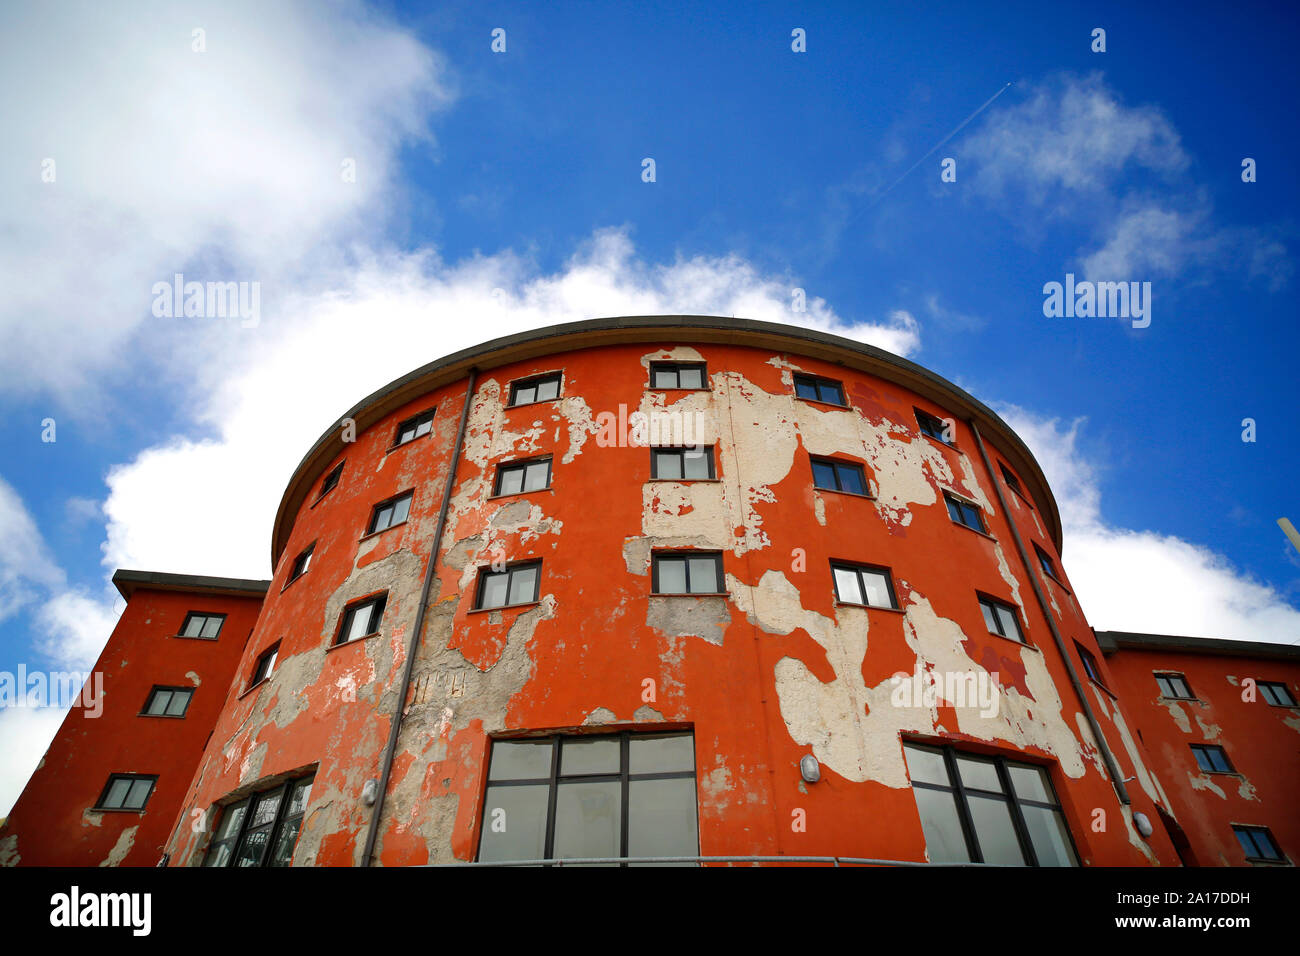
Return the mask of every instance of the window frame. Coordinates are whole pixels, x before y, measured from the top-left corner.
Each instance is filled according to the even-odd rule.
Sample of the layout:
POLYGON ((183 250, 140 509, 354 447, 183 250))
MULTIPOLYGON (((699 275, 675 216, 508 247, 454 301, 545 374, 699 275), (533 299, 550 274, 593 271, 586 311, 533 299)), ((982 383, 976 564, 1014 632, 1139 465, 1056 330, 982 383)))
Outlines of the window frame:
POLYGON ((308 572, 310 563, 317 542, 313 542, 295 557, 290 567, 288 576, 282 589, 286 588, 308 572), (301 562, 302 564, 301 570, 298 569, 301 562))
MULTIPOLYGON (((945 744, 937 744, 904 738, 902 742, 910 786, 952 794, 970 862, 983 863, 984 857, 969 804, 968 791, 979 796, 1000 798, 1009 811, 1014 832, 1026 867, 1041 867, 1021 806, 1025 805, 1057 813, 1073 859, 1073 868, 1081 868, 1081 858, 1060 797, 1048 766, 1010 758, 1005 756, 980 753, 945 744), (906 750, 910 748, 941 752, 948 781, 948 786, 913 779, 911 765, 907 763, 906 750), (1010 770, 1013 766, 1042 771, 1046 774, 1055 804, 1019 796, 1012 783, 1010 770), (959 757, 994 765, 1003 792, 999 794, 963 783, 957 761, 959 757)), ((918 803, 918 818, 922 815, 918 803)))
POLYGON ((406 446, 420 438, 432 435, 432 426, 436 413, 436 405, 417 414, 401 420, 396 427, 393 440, 388 450, 406 446), (401 436, 408 426, 411 426, 414 433, 410 438, 403 440, 401 436), (420 427, 425 424, 429 425, 427 429, 421 433, 420 427))
POLYGON ((1109 687, 1102 677, 1097 657, 1079 641, 1075 639, 1074 644, 1085 673, 1092 682, 1102 689, 1110 693, 1109 687))
POLYGON ((1032 507, 1032 506, 1022 487, 1018 478, 1008 467, 1005 463, 999 460, 998 463, 1004 482, 1010 489, 1032 507))
POLYGON ((866 469, 861 463, 844 459, 810 455, 809 458, 814 490, 828 491, 871 499, 875 497, 870 492, 870 484, 866 476, 866 469), (861 481, 863 492, 852 491, 843 488, 840 473, 840 469, 855 470, 861 481), (817 483, 817 464, 828 466, 832 469, 836 484, 836 488, 829 488, 817 483))
POLYGON ((542 558, 532 558, 507 564, 502 571, 493 570, 491 565, 480 566, 475 586, 474 601, 471 611, 477 612, 499 610, 533 605, 540 602, 542 558), (510 603, 509 599, 515 573, 530 568, 536 568, 537 572, 534 583, 533 596, 530 600, 510 603), (482 603, 489 578, 498 575, 506 575, 506 587, 505 594, 507 603, 496 605, 486 606, 482 603))
POLYGON ((843 561, 832 559, 830 563, 833 588, 837 603, 848 606, 901 611, 896 590, 892 580, 892 570, 888 567, 863 563, 843 561), (865 600, 867 593, 867 589, 861 575, 863 571, 875 572, 883 575, 886 581, 887 589, 891 603, 887 606, 847 600, 839 594, 836 570, 853 571, 858 577, 858 585, 865 600))
POLYGON ((360 598, 346 604, 341 611, 336 632, 330 646, 337 647, 358 642, 379 634, 386 608, 387 590, 360 598), (374 629, 350 639, 346 638, 353 615, 364 607, 369 607, 371 615, 368 626, 374 629))
POLYGON ((1000 626, 1003 622, 997 612, 999 608, 1010 613, 1015 622, 1019 637, 1004 634, 997 630, 987 630, 990 634, 1004 638, 1025 646, 1032 646, 1028 640, 1026 633, 1027 629, 1027 623, 1022 616, 1022 609, 1014 604, 984 593, 976 591, 977 601, 981 606, 981 616, 987 628, 989 618, 984 615, 983 607, 988 607, 993 621, 1000 626))
POLYGON ((175 636, 179 638, 195 640, 218 641, 228 615, 223 612, 188 611, 179 632, 175 636), (200 627, 200 634, 190 635, 184 632, 189 629, 190 620, 197 617, 208 619, 218 619, 220 622, 214 635, 210 637, 204 637, 201 633, 206 623, 200 627))
POLYGON ((378 502, 373 506, 366 526, 366 530, 362 536, 363 539, 374 535, 380 534, 393 528, 401 526, 409 521, 413 500, 414 488, 408 490, 378 502), (408 499, 407 512, 401 521, 391 522, 381 529, 376 527, 380 513, 384 508, 395 507, 403 499, 408 499))
POLYGON ((1271 706, 1286 708, 1294 708, 1298 706, 1295 696, 1291 693, 1290 688, 1285 682, 1275 681, 1266 681, 1255 678, 1256 686, 1265 697, 1266 702, 1271 706), (1289 703, 1274 702, 1265 691, 1266 687, 1269 693, 1277 696, 1278 688, 1285 694, 1289 703))
POLYGON ((1241 844, 1241 835, 1247 835, 1250 839, 1252 844, 1258 848, 1257 834, 1263 834, 1266 838, 1270 847, 1278 853, 1276 857, 1246 855, 1247 862, 1254 863, 1285 864, 1290 863, 1280 845, 1268 827, 1255 825, 1237 824, 1230 824, 1232 829, 1238 841, 1238 847, 1245 852, 1244 848, 1241 844))
POLYGON ((924 435, 946 447, 954 449, 958 448, 955 432, 955 419, 954 422, 954 433, 952 442, 945 440, 942 436, 946 429, 945 420, 914 406, 914 413, 919 430, 924 435))
POLYGON ((944 491, 943 496, 945 500, 946 509, 951 522, 986 536, 990 536, 982 508, 972 501, 951 491, 944 491), (958 513, 965 517, 968 511, 973 512, 978 526, 973 526, 963 520, 959 520, 953 516, 953 506, 957 507, 958 513))
POLYGON ((256 828, 266 830, 268 834, 262 857, 255 868, 270 868, 276 846, 287 823, 296 821, 299 825, 288 861, 291 867, 297 843, 301 837, 301 821, 305 819, 310 800, 310 791, 300 813, 290 814, 288 809, 296 788, 305 782, 309 789, 314 785, 315 769, 310 773, 297 775, 270 787, 248 793, 241 798, 220 806, 221 815, 213 829, 214 837, 226 815, 243 804, 248 805, 233 836, 221 841, 211 840, 205 848, 201 868, 220 868, 208 862, 214 850, 223 845, 231 846, 230 855, 222 868, 234 868, 246 837, 251 829, 249 825, 257 805, 254 801, 266 799, 276 793, 280 794, 275 816, 270 824, 256 828))
POLYGON ((1055 560, 1040 546, 1035 542, 1030 541, 1036 553, 1039 569, 1044 573, 1052 580, 1064 587, 1064 583, 1059 573, 1055 560))
POLYGON ((551 489, 554 475, 553 470, 553 455, 548 454, 531 458, 514 460, 498 463, 493 483, 491 498, 506 497, 534 493, 551 489), (547 466, 546 483, 541 488, 529 489, 523 487, 529 467, 545 462, 547 466), (513 492, 502 492, 502 485, 507 472, 516 470, 524 472, 524 481, 521 481, 521 490, 513 492))
MULTIPOLYGON (((694 727, 683 729, 622 730, 609 733, 580 734, 570 733, 551 733, 534 737, 491 737, 484 774, 484 786, 481 796, 480 832, 474 860, 490 865, 493 861, 481 861, 485 826, 482 822, 488 815, 491 788, 548 786, 542 859, 553 859, 559 788, 563 783, 580 780, 594 782, 619 782, 621 786, 620 807, 620 850, 617 857, 627 857, 630 840, 630 790, 632 782, 672 779, 690 779, 694 781, 695 799, 695 833, 697 853, 688 855, 697 855, 700 834, 698 761, 694 727), (490 779, 493 750, 498 744, 524 741, 547 740, 552 745, 549 772, 547 777, 490 779), (633 739, 689 737, 692 745, 692 768, 687 771, 667 771, 631 772, 631 748, 633 739), (568 774, 560 773, 564 741, 619 740, 620 749, 619 770, 615 772, 568 774)), ((628 863, 619 863, 619 867, 627 867, 628 863)))
POLYGON ((710 391, 707 363, 702 361, 650 361, 649 366, 649 390, 658 391, 670 391, 676 390, 685 391, 710 391), (680 372, 685 369, 696 369, 700 370, 701 386, 684 386, 680 384, 680 372), (671 371, 676 374, 678 384, 671 386, 659 385, 655 384, 657 372, 671 371))
POLYGON ((1171 700, 1198 700, 1196 696, 1184 674, 1177 672, 1152 672, 1156 679, 1161 698, 1171 700), (1162 678, 1173 686, 1172 680, 1178 680, 1187 691, 1189 696, 1174 696, 1166 693, 1161 683, 1162 678))
POLYGON ((1208 743, 1193 743, 1188 745, 1193 754, 1197 766, 1201 773, 1210 773, 1230 775, 1238 775, 1235 767, 1222 746, 1208 743), (1221 757, 1226 769, 1219 769, 1215 764, 1214 756, 1221 757), (1206 762, 1210 764, 1209 768, 1205 767, 1206 762), (1202 762, 1202 754, 1206 759, 1202 762))
POLYGON ((279 650, 281 645, 281 641, 277 641, 258 654, 248 683, 245 689, 246 692, 266 681, 274 674, 278 659, 279 650))
POLYGON ((651 552, 651 596, 678 597, 723 596, 728 595, 722 551, 666 549, 651 552), (705 591, 691 591, 690 586, 690 559, 712 559, 716 570, 715 584, 723 590, 705 591), (686 590, 678 592, 666 592, 660 590, 660 563, 662 559, 675 560, 685 560, 684 571, 686 590))
POLYGON ((563 396, 563 370, 534 375, 512 381, 510 385, 507 408, 525 407, 529 405, 561 400, 563 396), (554 398, 548 398, 544 399, 536 398, 530 401, 522 402, 518 400, 519 390, 531 387, 535 388, 553 379, 556 383, 556 394, 554 398))
POLYGON ((800 400, 809 401, 845 409, 849 408, 844 388, 842 381, 808 373, 800 372, 794 372, 792 378, 795 397, 800 400), (838 395, 838 401, 829 401, 822 396, 822 386, 833 387, 838 395), (817 397, 813 398, 800 394, 799 389, 801 385, 812 388, 817 397))
POLYGON ((690 445, 686 446, 650 446, 651 460, 650 481, 673 481, 677 482, 710 481, 718 481, 715 460, 715 445, 690 445), (703 449, 708 471, 707 477, 685 477, 686 469, 686 453, 700 450, 703 449), (657 474, 658 458, 660 454, 667 455, 674 455, 678 458, 683 477, 677 478, 661 477, 657 474))
POLYGON ((192 702, 196 688, 176 685, 153 685, 138 716, 145 717, 158 717, 170 719, 184 719, 192 702), (171 702, 177 692, 186 694, 185 706, 179 714, 174 714, 165 712, 171 707, 171 702), (162 691, 169 694, 168 702, 161 713, 153 713, 149 711, 154 700, 162 691))
MULTIPOLYGON (((141 813, 145 812, 148 803, 157 789, 158 774, 124 773, 111 772, 95 803, 90 809, 96 812, 122 812, 141 813), (107 806, 104 802, 108 797, 113 784, 119 780, 129 780, 133 784, 137 781, 149 781, 150 786, 143 801, 138 807, 130 806, 107 806)), ((127 795, 129 796, 132 787, 128 786, 127 795)))
POLYGON ((344 459, 328 472, 322 480, 319 492, 313 502, 313 506, 321 500, 339 485, 342 472, 347 459, 344 459))

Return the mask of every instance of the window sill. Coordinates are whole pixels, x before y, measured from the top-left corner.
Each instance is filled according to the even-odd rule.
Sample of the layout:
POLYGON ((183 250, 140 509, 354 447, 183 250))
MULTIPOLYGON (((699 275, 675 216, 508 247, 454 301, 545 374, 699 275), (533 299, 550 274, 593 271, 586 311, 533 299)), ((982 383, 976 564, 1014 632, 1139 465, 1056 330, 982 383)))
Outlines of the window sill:
POLYGON ((309 507, 309 510, 313 509, 327 496, 339 486, 337 484, 327 491, 322 493, 313 501, 309 507))
POLYGON ((553 493, 553 486, 546 486, 546 487, 529 491, 523 491, 511 493, 490 495, 484 500, 489 501, 493 501, 524 496, 526 495, 542 493, 553 493))
POLYGON ((293 584, 305 576, 309 572, 305 571, 303 573, 287 581, 282 587, 279 593, 282 594, 293 584))
POLYGON ((710 386, 690 387, 657 387, 650 385, 644 388, 644 392, 711 392, 712 390, 710 386))
POLYGON ((648 483, 661 483, 665 482, 676 483, 721 483, 722 479, 718 478, 656 478, 652 477, 648 479, 648 483))
POLYGON ((180 715, 162 714, 150 714, 145 712, 141 712, 136 716, 140 717, 151 718, 174 719, 178 720, 186 718, 184 714, 180 715))
POLYGON ((922 436, 939 446, 953 451, 960 452, 960 448, 954 444, 951 444, 924 432, 921 432, 922 436))
POLYGON ((1070 589, 1065 585, 1054 575, 1043 570, 1044 575, 1064 591, 1067 595, 1071 595, 1070 589))
POLYGON ((347 647, 358 644, 375 637, 379 636, 381 632, 372 632, 372 633, 348 640, 331 644, 326 650, 327 653, 343 647, 347 647))
POLYGON ((532 402, 513 404, 505 406, 507 411, 518 408, 522 408, 544 404, 550 404, 561 401, 564 396, 560 395, 553 399, 545 400, 537 400, 532 402))
POLYGON ((996 543, 997 539, 989 533, 954 520, 950 517, 950 523, 963 528, 996 543))
POLYGON ((1023 492, 1009 485, 1006 486, 1018 497, 1023 501, 1026 506, 1033 510, 1033 505, 1023 492))
POLYGON ((841 495, 871 501, 877 500, 874 495, 845 491, 838 489, 831 489, 819 487, 814 485, 814 490, 818 492, 830 494, 841 495))
POLYGON ((1291 704, 1277 704, 1265 701, 1270 707, 1274 707, 1282 709, 1290 709, 1292 710, 1300 708, 1300 704, 1293 703, 1291 704))
POLYGON ((118 808, 92 807, 89 812, 102 813, 110 813, 133 814, 141 815, 145 812, 145 808, 118 808))
POLYGON ((207 638, 196 636, 192 636, 178 634, 170 636, 177 639, 202 641, 211 642, 217 642, 220 636, 207 638))
POLYGON ((247 687, 243 692, 238 695, 237 700, 241 700, 268 683, 270 679, 270 674, 255 683, 247 687))
POLYGON ((813 405, 817 405, 839 410, 849 410, 849 406, 822 401, 823 400, 803 397, 796 394, 794 397, 798 400, 813 405))
POLYGON ((988 635, 1006 641, 1016 644, 1018 646, 1028 648, 1036 651, 1040 650, 1036 646, 1026 640, 1024 641, 1006 636, 992 631, 987 631, 988 635))
POLYGON ((1156 701, 1162 701, 1180 703, 1187 703, 1204 704, 1204 701, 1196 697, 1185 698, 1183 697, 1167 697, 1163 695, 1159 695, 1156 701))
POLYGON ((1085 674, 1091 684, 1100 689, 1115 701, 1120 700, 1115 693, 1111 691, 1108 687, 1085 672, 1085 674))
POLYGON ((1244 779, 1240 773, 1234 770, 1232 771, 1227 771, 1207 770, 1200 768, 1198 764, 1198 768, 1201 774, 1209 776, 1216 776, 1235 777, 1244 779))
POLYGON ((369 539, 383 534, 388 531, 402 526, 408 523, 409 519, 386 527, 386 528, 364 534, 358 541, 363 542, 369 539))
POLYGON ((727 591, 721 592, 652 592, 647 596, 652 597, 680 598, 699 598, 718 597, 727 598, 731 597, 731 592, 727 591))
POLYGON ((878 606, 853 602, 844 602, 836 599, 835 604, 836 607, 842 607, 859 608, 871 610, 886 611, 898 614, 905 614, 906 612, 900 608, 884 606, 878 606))
POLYGON ((536 606, 540 604, 540 600, 480 608, 473 608, 466 612, 468 614, 481 614, 496 611, 511 610, 536 606))
POLYGON ((384 454, 386 456, 400 449, 408 447, 422 440, 433 438, 434 433, 431 427, 429 432, 400 443, 396 443, 392 444, 386 448, 384 454))

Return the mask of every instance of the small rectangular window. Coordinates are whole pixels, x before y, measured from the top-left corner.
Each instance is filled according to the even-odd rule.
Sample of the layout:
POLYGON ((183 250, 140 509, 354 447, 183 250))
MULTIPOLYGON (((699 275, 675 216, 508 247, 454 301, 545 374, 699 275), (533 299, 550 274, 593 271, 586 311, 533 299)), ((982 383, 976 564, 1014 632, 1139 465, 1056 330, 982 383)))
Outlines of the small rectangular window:
POLYGON ((652 362, 650 366, 651 389, 706 389, 707 377, 706 365, 702 363, 686 363, 652 362))
POLYGON ((533 603, 539 600, 541 561, 533 561, 510 566, 500 571, 484 570, 480 572, 475 605, 475 609, 486 609, 533 603))
POLYGON ((174 717, 180 718, 185 716, 193 693, 193 688, 154 686, 140 715, 174 717))
POLYGON ((843 603, 873 607, 898 609, 889 569, 881 567, 832 563, 833 581, 838 600, 843 603))
POLYGON ((1193 694, 1185 677, 1179 674, 1155 674, 1156 680, 1162 697, 1173 699, 1195 699, 1195 695, 1193 694))
POLYGON ((955 437, 953 433, 954 423, 938 418, 918 409, 914 409, 918 425, 922 433, 944 444, 955 447, 955 437))
POLYGON ((1264 827, 1241 825, 1233 825, 1232 829, 1244 851, 1248 862, 1284 862, 1284 858, 1276 841, 1268 828, 1264 827))
POLYGON ((795 374, 793 378, 797 397, 847 408, 841 383, 833 380, 805 374, 795 374))
POLYGON ((690 447, 671 448, 655 447, 651 449, 652 462, 651 479, 686 480, 703 480, 716 478, 713 449, 711 445, 690 447))
POLYGON ((984 596, 979 596, 979 602, 986 625, 990 632, 1026 644, 1021 628, 1018 610, 1014 607, 984 596))
POLYGON ((308 569, 314 548, 314 543, 296 557, 292 566, 286 585, 296 580, 304 574, 308 569))
POLYGON ((503 464, 498 467, 494 495, 499 496, 516 494, 547 489, 551 484, 551 475, 552 459, 548 457, 517 463, 503 464))
POLYGON ((978 506, 949 493, 945 493, 944 497, 951 519, 955 522, 982 533, 987 533, 981 510, 978 506))
POLYGON ((112 774, 93 809, 108 810, 143 810, 151 795, 158 779, 157 775, 123 774, 112 774))
POLYGON ((862 495, 869 495, 863 468, 860 464, 830 459, 812 457, 811 461, 814 479, 814 486, 819 489, 862 495))
POLYGON ((1106 684, 1101 675, 1099 663, 1093 654, 1076 640, 1076 649, 1088 677, 1101 687, 1106 688, 1106 684))
POLYGON ((1286 684, 1279 682, 1257 681, 1257 685, 1263 698, 1272 706, 1296 707, 1296 701, 1286 684))
POLYGON ((1191 749, 1201 770, 1208 773, 1233 773, 1234 771, 1225 751, 1221 746, 1205 744, 1191 744, 1191 749))
POLYGON ((1012 472, 1008 469, 1006 465, 999 462, 999 466, 1004 480, 1008 487, 1017 494, 1023 496, 1023 492, 1018 480, 1012 472))
POLYGON ((553 400, 559 397, 561 382, 561 373, 556 372, 519 381, 511 384, 510 405, 512 407, 553 400))
POLYGON ((277 642, 258 656, 253 672, 248 684, 249 688, 269 678, 273 672, 278 655, 279 643, 277 642))
POLYGON ((396 497, 380 503, 374 507, 370 521, 367 527, 367 534, 374 534, 400 524, 407 520, 414 491, 408 491, 396 497))
POLYGON ((1035 543, 1033 545, 1041 568, 1048 576, 1060 583, 1060 578, 1057 572, 1055 564, 1051 557, 1047 555, 1045 551, 1035 543))
POLYGON ((179 636, 189 638, 212 640, 217 640, 226 615, 201 612, 189 612, 186 617, 179 636))
POLYGON ((430 409, 422 413, 404 420, 397 427, 393 447, 401 446, 419 437, 429 434, 436 409, 430 409))
POLYGON ((326 494, 338 485, 345 462, 340 462, 325 476, 316 500, 323 498, 326 494))
POLYGON ((345 608, 335 644, 342 644, 378 633, 386 603, 386 594, 366 599, 345 608))
POLYGON ((722 556, 719 552, 659 552, 653 556, 652 577, 652 593, 659 595, 702 594, 719 594, 724 593, 722 556))

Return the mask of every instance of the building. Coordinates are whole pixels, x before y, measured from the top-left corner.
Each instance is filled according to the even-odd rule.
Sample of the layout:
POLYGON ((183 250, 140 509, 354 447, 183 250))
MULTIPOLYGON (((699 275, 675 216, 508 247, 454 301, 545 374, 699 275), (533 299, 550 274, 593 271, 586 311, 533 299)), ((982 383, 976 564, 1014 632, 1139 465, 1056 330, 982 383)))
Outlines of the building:
MULTIPOLYGON (((1135 728, 1147 728, 1149 687, 1126 698, 1114 661, 1089 627, 1062 565, 1058 509, 1037 462, 1003 420, 963 390, 915 364, 864 344, 797 327, 716 317, 647 316, 577 322, 499 339, 425 365, 362 400, 315 442, 288 481, 272 531, 273 578, 227 684, 223 707, 183 744, 195 764, 173 770, 185 793, 168 820, 161 859, 170 865, 385 865, 632 856, 812 856, 878 860, 1066 865, 1178 865, 1196 835, 1135 728)), ((34 818, 18 819, 22 801, 0 842, 9 862, 27 862, 34 818)), ((57 775, 74 818, 88 798, 57 775)), ((1293 746, 1291 776, 1277 779, 1278 799, 1296 798, 1293 746)), ((122 710, 120 735, 134 738, 139 718, 122 710)), ((115 770, 88 765, 79 783, 115 770)), ((49 757, 28 790, 52 776, 49 757)), ((1288 853, 1294 832, 1273 830, 1288 853)))

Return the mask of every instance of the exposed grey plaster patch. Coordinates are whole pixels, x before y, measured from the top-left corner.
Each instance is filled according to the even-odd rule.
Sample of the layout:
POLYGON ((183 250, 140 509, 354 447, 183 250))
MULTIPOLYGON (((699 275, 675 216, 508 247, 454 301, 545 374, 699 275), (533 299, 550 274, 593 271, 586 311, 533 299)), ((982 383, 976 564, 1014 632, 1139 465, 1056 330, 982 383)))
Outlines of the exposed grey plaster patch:
POLYGON ((0 839, 0 867, 15 867, 21 862, 21 856, 18 851, 18 833, 13 833, 0 839))
POLYGON ((193 670, 186 672, 185 677, 190 680, 195 687, 201 686, 201 677, 193 670))
POLYGON ((1131 762, 1140 785, 1150 799, 1172 813, 1172 808, 1156 776, 1148 771, 1142 760, 1140 751, 1128 728, 1119 707, 1099 688, 1093 686, 1092 690, 1097 702, 1099 711, 1109 719, 1120 735, 1125 750, 1131 762))
POLYGON ((1238 789, 1238 795, 1242 798, 1248 800, 1258 801, 1257 793, 1252 783, 1242 775, 1238 789))
POLYGON ((1187 734, 1192 733, 1190 721, 1187 714, 1184 710, 1182 705, 1176 701, 1159 697, 1156 702, 1167 710, 1175 723, 1181 731, 1187 734))
POLYGON ((719 547, 708 538, 696 537, 652 537, 638 536, 626 538, 622 549, 626 568, 628 573, 642 576, 650 574, 651 564, 651 552, 657 549, 698 548, 719 547))
POLYGON ((667 636, 694 636, 721 647, 725 631, 731 621, 727 599, 723 597, 653 596, 648 597, 646 624, 667 636))
POLYGON ((87 826, 102 827, 103 816, 102 812, 87 809, 82 811, 81 823, 83 827, 87 826))
POLYGON ((107 857, 99 863, 99 867, 115 867, 120 865, 132 848, 140 825, 138 824, 122 831, 114 846, 110 851, 107 857))
POLYGON ((582 722, 583 726, 603 725, 616 722, 617 718, 614 712, 604 707, 598 707, 591 711, 582 722))
POLYGON ((664 722, 666 719, 662 713, 645 703, 634 711, 633 716, 634 720, 640 722, 664 722))
POLYGON ((1195 714, 1195 719, 1198 726, 1201 730, 1205 740, 1215 740, 1220 736, 1221 730, 1220 726, 1216 724, 1208 724, 1201 718, 1199 714, 1195 714))
POLYGON ((1205 790, 1214 793, 1221 798, 1226 800, 1226 793, 1220 788, 1206 775, 1188 771, 1187 774, 1193 790, 1205 790))
POLYGON ((819 525, 826 527, 825 501, 821 494, 814 491, 814 515, 819 525))

